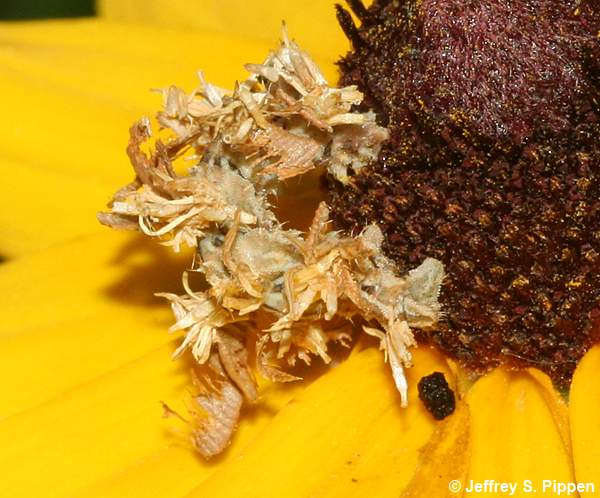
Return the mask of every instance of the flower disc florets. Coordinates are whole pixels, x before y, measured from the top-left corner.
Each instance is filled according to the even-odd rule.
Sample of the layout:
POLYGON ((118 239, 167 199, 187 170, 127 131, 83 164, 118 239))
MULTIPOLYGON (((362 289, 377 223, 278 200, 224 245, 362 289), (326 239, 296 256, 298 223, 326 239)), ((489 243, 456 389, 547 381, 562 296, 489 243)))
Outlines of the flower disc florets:
POLYGON ((600 15, 594 3, 559 0, 471 1, 377 1, 367 10, 358 1, 349 2, 363 24, 358 29, 347 12, 338 7, 338 18, 353 44, 353 51, 340 61, 343 84, 355 84, 367 95, 364 104, 375 110, 381 123, 387 125, 391 135, 374 164, 361 170, 344 188, 333 182, 332 204, 338 225, 352 231, 376 220, 386 236, 385 251, 402 266, 414 265, 428 255, 441 259, 448 268, 441 299, 447 317, 432 337, 441 347, 471 367, 483 371, 501 362, 540 366, 560 385, 567 384, 578 360, 593 341, 600 310, 600 286, 597 280, 600 268, 600 87, 599 83, 600 15))

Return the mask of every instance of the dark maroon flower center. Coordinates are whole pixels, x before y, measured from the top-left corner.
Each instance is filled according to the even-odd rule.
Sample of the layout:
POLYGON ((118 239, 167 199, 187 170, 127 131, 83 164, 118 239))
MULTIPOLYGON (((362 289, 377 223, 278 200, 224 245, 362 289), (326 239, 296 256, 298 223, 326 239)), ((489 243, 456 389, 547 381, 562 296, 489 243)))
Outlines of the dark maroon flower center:
POLYGON ((345 189, 332 183, 331 203, 338 225, 350 231, 376 221, 386 233, 386 252, 406 269, 433 255, 444 262, 448 275, 441 297, 447 319, 429 336, 445 350, 473 369, 485 370, 501 362, 538 366, 550 373, 557 384, 566 386, 578 361, 597 336, 596 327, 600 313, 600 86, 598 76, 600 72, 600 13, 592 2, 553 0, 474 1, 460 0, 377 1, 367 10, 356 1, 349 2, 363 23, 358 29, 340 8, 338 17, 354 48, 340 63, 343 84, 357 84, 392 135, 376 162, 362 170, 345 189))

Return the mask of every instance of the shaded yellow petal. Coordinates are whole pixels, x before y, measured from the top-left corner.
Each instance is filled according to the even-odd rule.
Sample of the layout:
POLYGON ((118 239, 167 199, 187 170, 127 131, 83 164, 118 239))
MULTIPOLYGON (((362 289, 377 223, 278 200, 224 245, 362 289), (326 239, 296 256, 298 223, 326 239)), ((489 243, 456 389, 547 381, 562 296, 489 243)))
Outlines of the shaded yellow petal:
POLYGON ((238 458, 222 463, 216 473, 198 487, 189 497, 251 497, 265 496, 265 489, 270 496, 302 497, 313 496, 342 497, 397 497, 414 473, 419 450, 427 441, 434 429, 435 423, 416 397, 416 383, 421 376, 436 370, 445 371, 445 366, 438 356, 426 348, 415 351, 415 366, 407 372, 411 386, 409 408, 402 409, 388 366, 383 363, 381 352, 369 349, 352 356, 338 367, 312 384, 281 411, 257 439, 238 458))
POLYGON ((0 265, 0 292, 3 298, 0 302, 0 339, 23 330, 36 329, 54 324, 90 318, 104 312, 127 310, 144 313, 147 308, 154 306, 169 314, 164 300, 154 297, 154 291, 181 292, 180 276, 191 260, 190 254, 175 256, 167 249, 157 245, 156 241, 146 240, 137 234, 119 233, 106 229, 101 233, 83 238, 62 246, 58 246, 0 265))
POLYGON ((467 396, 472 418, 472 457, 469 478, 476 481, 495 480, 499 482, 517 482, 519 486, 516 496, 532 496, 523 487, 524 480, 530 480, 533 487, 541 493, 544 478, 568 482, 573 480, 569 451, 565 446, 540 384, 525 372, 508 372, 500 368, 477 381, 467 396))
POLYGON ((465 482, 470 462, 470 412, 468 406, 463 402, 459 402, 453 416, 447 418, 437 426, 428 443, 421 452, 419 465, 412 480, 402 494, 402 498, 412 498, 433 497, 440 498, 444 496, 453 495, 449 490, 449 483, 454 480, 465 482))
MULTIPOLYGON (((570 405, 569 409, 576 479, 581 483, 594 483, 596 494, 600 488, 600 418, 599 414, 600 404, 600 346, 596 346, 585 355, 575 372, 570 390, 570 405)), ((595 496, 594 492, 581 493, 582 497, 595 496)))
POLYGON ((252 2, 237 0, 210 0, 191 2, 184 0, 137 0, 126 2, 115 0, 100 0, 98 6, 100 15, 107 19, 148 24, 190 28, 202 30, 206 29, 245 35, 251 38, 264 40, 272 46, 276 43, 280 24, 284 19, 289 27, 291 35, 297 38, 305 49, 312 54, 334 60, 347 51, 348 44, 336 20, 333 0, 306 0, 300 4, 292 2, 283 2, 271 0, 252 2))
MULTIPOLYGON (((190 385, 186 362, 170 360, 176 341, 165 332, 172 319, 168 305, 152 297, 153 290, 179 287, 180 260, 150 241, 126 234, 108 232, 22 258, 0 266, 0 285, 8 294, 2 305, 3 324, 0 328, 0 373, 5 393, 0 404, 0 466, 11 475, 0 484, 0 496, 71 496, 76 491, 93 496, 125 496, 121 492, 132 487, 149 490, 144 496, 159 496, 175 475, 179 480, 175 487, 186 493, 216 468, 200 461, 194 450, 161 419, 161 399, 185 414, 182 402, 190 385)), ((230 458, 256 435, 303 384, 284 387, 266 385, 261 391, 261 401, 244 419, 225 458, 230 458)))
MULTIPOLYGON (((244 64, 261 62, 280 44, 280 26, 278 21, 267 42, 259 36, 265 32, 263 25, 256 31, 246 34, 228 29, 221 32, 213 26, 206 29, 181 30, 164 27, 123 24, 103 19, 9 23, 1 23, 0 60, 15 75, 31 81, 45 81, 51 85, 50 89, 68 89, 76 96, 85 96, 129 110, 155 111, 160 100, 149 89, 175 84, 189 91, 198 85, 196 72, 201 69, 209 81, 224 88, 232 89, 236 80, 247 77, 244 64)), ((325 57, 310 53, 333 83, 337 77, 337 70, 334 64, 343 51, 325 57)), ((291 37, 298 38, 294 32, 290 32, 291 37)))

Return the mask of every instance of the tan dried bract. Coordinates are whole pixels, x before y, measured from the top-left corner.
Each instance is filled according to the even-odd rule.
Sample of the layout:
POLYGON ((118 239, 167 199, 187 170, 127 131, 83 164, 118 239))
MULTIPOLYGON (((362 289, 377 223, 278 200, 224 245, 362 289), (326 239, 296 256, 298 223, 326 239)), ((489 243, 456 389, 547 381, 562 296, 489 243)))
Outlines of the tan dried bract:
POLYGON ((202 368, 196 404, 199 409, 195 419, 194 444, 205 457, 224 450, 234 429, 243 402, 256 402, 258 394, 252 364, 259 374, 274 381, 288 382, 299 378, 286 371, 300 360, 308 365, 315 356, 329 363, 328 345, 333 341, 349 345, 356 324, 380 339, 404 405, 407 401, 407 388, 403 368, 411 363, 409 348, 415 344, 410 327, 433 327, 440 314, 437 298, 444 273, 440 263, 430 258, 403 278, 381 249, 383 235, 375 224, 351 238, 332 230, 327 206, 322 202, 307 233, 282 227, 268 200, 277 197, 282 181, 319 167, 343 182, 376 156, 388 132, 376 124, 374 114, 355 111, 363 96, 355 87, 331 88, 314 62, 284 32, 282 45, 261 64, 247 65, 252 75, 229 92, 208 84, 200 73, 201 86, 189 95, 174 86, 163 91, 164 105, 157 122, 171 133, 168 141, 157 140, 149 155, 142 152, 151 134, 147 118, 132 126, 128 153, 136 175, 135 181, 115 194, 108 213, 99 214, 100 222, 116 228, 135 228, 178 250, 184 243, 197 251, 193 270, 204 274, 209 289, 202 291, 192 290, 184 273, 185 295, 163 294, 171 302, 176 321, 171 331, 184 330, 186 336, 174 356, 189 351, 202 368), (195 161, 187 175, 177 175, 172 162, 187 154, 195 161))

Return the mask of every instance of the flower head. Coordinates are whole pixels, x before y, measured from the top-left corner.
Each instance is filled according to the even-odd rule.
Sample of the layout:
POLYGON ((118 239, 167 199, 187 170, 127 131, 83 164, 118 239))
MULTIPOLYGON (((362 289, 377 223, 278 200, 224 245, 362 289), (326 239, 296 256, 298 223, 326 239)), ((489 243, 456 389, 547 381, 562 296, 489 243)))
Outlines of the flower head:
POLYGON ((186 437, 171 428, 175 419, 161 419, 161 400, 183 415, 190 375, 184 362, 169 359, 181 341, 164 334, 173 319, 162 301, 151 296, 156 289, 181 294, 180 274, 189 266, 190 253, 179 256, 135 234, 112 232, 96 224, 95 213, 115 184, 125 183, 130 176, 125 151, 128 125, 156 107, 156 95, 144 90, 177 82, 193 89, 199 65, 222 87, 240 76, 241 63, 260 59, 272 44, 263 41, 269 22, 275 33, 282 17, 289 20, 296 37, 321 56, 320 65, 333 82, 334 60, 345 50, 328 2, 306 1, 301 10, 293 3, 257 2, 247 11, 241 2, 197 3, 153 0, 141 3, 104 0, 100 19, 2 24, 0 87, 3 91, 5 116, 0 141, 3 194, 0 198, 0 253, 1 325, 0 372, 3 390, 0 406, 0 495, 88 498, 226 496, 445 496, 451 479, 535 480, 598 482, 598 423, 600 352, 592 348, 574 374, 568 407, 540 372, 510 372, 500 369, 474 382, 427 346, 413 350, 414 367, 407 370, 409 406, 401 410, 393 381, 377 349, 365 341, 338 367, 283 388, 259 379, 259 403, 248 408, 226 453, 208 464, 198 457, 186 437), (438 424, 423 408, 416 392, 419 378, 440 371, 460 397, 456 413, 438 424), (189 30, 190 23, 201 23, 201 29, 189 30))

